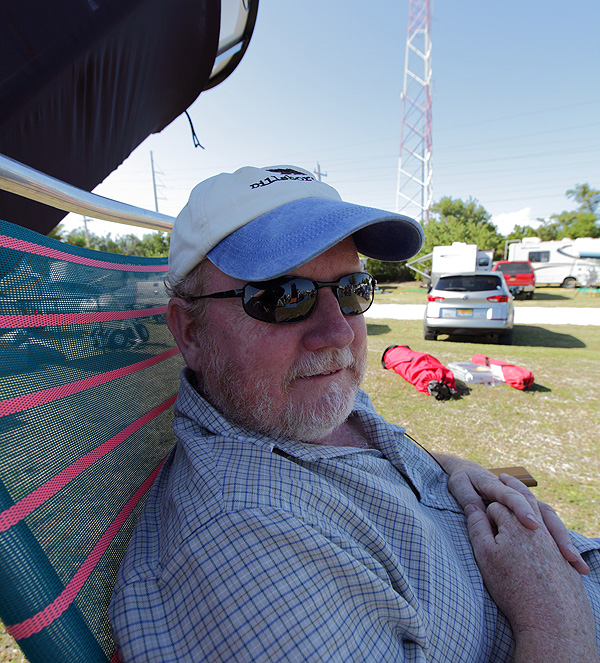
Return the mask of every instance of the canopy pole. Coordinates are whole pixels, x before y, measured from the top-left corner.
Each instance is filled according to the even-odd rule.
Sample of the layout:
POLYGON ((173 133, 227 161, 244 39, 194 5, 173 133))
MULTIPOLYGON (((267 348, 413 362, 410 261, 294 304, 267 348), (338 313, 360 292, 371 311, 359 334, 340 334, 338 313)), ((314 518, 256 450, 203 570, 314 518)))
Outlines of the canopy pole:
POLYGON ((173 217, 109 199, 68 184, 8 157, 0 154, 0 189, 13 193, 64 211, 76 213, 95 218, 127 225, 132 225, 157 231, 171 232, 174 221, 173 217))

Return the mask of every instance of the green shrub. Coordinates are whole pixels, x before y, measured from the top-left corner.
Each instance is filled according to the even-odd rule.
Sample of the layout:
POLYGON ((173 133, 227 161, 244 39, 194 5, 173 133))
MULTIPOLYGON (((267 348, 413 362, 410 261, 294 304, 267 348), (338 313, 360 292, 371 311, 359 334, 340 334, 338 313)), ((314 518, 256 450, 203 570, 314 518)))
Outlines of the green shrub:
POLYGON ((405 262, 386 262, 368 258, 367 261, 367 270, 379 283, 390 282, 394 282, 415 281, 415 272, 406 266, 405 262))

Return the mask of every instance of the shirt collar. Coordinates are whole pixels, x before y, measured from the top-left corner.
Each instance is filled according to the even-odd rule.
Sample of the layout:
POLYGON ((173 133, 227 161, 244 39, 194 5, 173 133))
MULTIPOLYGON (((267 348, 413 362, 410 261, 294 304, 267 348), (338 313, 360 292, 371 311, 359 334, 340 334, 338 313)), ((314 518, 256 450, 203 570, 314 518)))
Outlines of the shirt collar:
MULTIPOLYGON (((213 434, 237 439, 268 447, 272 450, 276 448, 301 460, 314 460, 339 457, 355 453, 381 453, 374 448, 339 447, 300 442, 293 440, 273 437, 250 431, 230 421, 211 405, 199 392, 196 388, 196 378, 194 372, 187 367, 182 370, 180 388, 175 406, 176 416, 184 416, 192 419, 198 424, 213 434)), ((366 422, 369 418, 369 412, 376 414, 368 396, 363 392, 359 390, 352 415, 359 417, 366 431, 372 427, 366 422)))
MULTIPOLYGON (((438 488, 441 482, 445 484, 445 474, 431 457, 406 436, 405 428, 390 423, 377 414, 367 394, 361 390, 358 392, 352 414, 359 418, 371 444, 371 448, 363 449, 352 447, 338 447, 299 442, 292 440, 275 438, 250 431, 231 422, 202 397, 195 387, 195 375, 189 368, 185 368, 182 373, 181 385, 175 406, 176 416, 184 416, 214 435, 238 440, 246 444, 250 443, 272 452, 290 456, 304 462, 313 462, 326 459, 340 458, 354 454, 368 454, 386 458, 412 485, 413 489, 420 495, 426 495, 433 490, 439 499, 438 488)), ((450 497, 450 504, 456 504, 450 497)))

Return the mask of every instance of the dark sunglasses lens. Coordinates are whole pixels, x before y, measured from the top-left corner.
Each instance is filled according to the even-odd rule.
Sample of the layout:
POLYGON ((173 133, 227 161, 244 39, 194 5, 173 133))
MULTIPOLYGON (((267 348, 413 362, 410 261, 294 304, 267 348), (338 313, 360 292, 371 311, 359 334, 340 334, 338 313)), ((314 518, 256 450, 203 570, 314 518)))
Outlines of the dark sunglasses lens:
POLYGON ((346 315, 359 315, 367 311, 373 302, 374 294, 374 283, 373 279, 369 274, 363 273, 356 273, 343 277, 340 281, 337 290, 337 296, 342 312, 346 315))
POLYGON ((243 300, 244 309, 248 315, 258 320, 273 323, 281 323, 298 322, 307 318, 313 311, 316 301, 316 289, 311 280, 300 278, 293 278, 286 281, 281 281, 270 284, 264 283, 262 288, 258 285, 246 285, 243 300))

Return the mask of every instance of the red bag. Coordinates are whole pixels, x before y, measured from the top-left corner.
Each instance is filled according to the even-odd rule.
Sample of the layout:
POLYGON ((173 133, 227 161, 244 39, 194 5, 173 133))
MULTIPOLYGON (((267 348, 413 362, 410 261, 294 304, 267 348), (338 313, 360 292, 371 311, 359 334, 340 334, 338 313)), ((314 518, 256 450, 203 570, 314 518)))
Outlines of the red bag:
POLYGON ((477 354, 472 356, 472 362, 480 365, 484 365, 490 367, 493 373, 507 384, 515 388, 522 390, 528 389, 534 382, 534 376, 530 371, 522 367, 515 365, 506 363, 500 360, 490 358, 484 355, 477 354), (497 367, 495 370, 493 367, 497 367))
POLYGON ((457 392, 455 379, 451 371, 431 355, 413 351, 407 346, 391 346, 384 351, 382 358, 382 368, 393 370, 410 383, 414 385, 420 393, 433 395, 437 400, 447 400, 457 392))

